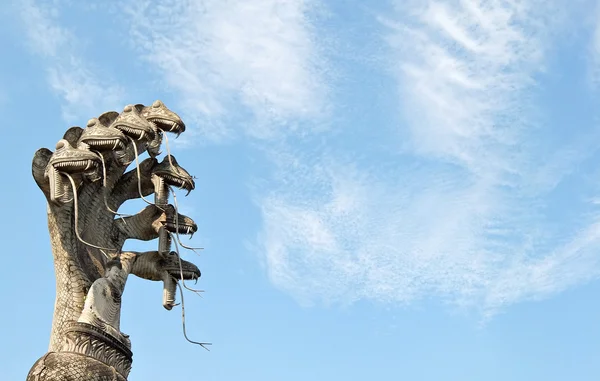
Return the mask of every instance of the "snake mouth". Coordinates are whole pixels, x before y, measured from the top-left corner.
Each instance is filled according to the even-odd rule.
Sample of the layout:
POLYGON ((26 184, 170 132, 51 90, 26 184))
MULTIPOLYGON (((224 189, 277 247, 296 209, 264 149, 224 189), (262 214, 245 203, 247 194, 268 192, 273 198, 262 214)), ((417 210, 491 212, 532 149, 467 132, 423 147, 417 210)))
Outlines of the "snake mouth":
POLYGON ((172 132, 178 134, 182 134, 185 130, 185 124, 180 120, 171 120, 163 118, 157 117, 152 118, 148 118, 147 120, 152 123, 158 128, 163 131, 172 132))
POLYGON ((195 189, 195 183, 193 177, 183 168, 179 166, 175 157, 171 155, 167 155, 160 164, 155 167, 153 171, 153 176, 157 176, 160 180, 162 185, 166 185, 176 187, 180 189, 185 189, 189 193, 195 189))
POLYGON ((195 187, 195 184, 192 178, 185 178, 165 173, 157 172, 155 174, 163 180, 165 184, 182 189, 188 191, 188 195, 195 187))
POLYGON ((136 140, 146 139, 150 141, 155 138, 155 133, 151 129, 147 130, 142 129, 124 124, 121 124, 113 126, 118 129, 126 135, 136 140))
POLYGON ((119 150, 123 150, 126 146, 126 142, 121 138, 114 138, 102 139, 88 138, 86 139, 82 139, 82 142, 88 145, 92 149, 100 151, 119 150))
POLYGON ((198 280, 201 276, 201 272, 199 268, 194 264, 185 260, 181 259, 176 252, 170 252, 170 254, 162 263, 161 268, 167 271, 170 275, 176 279, 193 280, 198 280))
POLYGON ((181 264, 183 268, 183 274, 181 271, 179 264, 166 266, 165 269, 168 273, 176 279, 180 279, 183 277, 184 280, 194 280, 192 281, 198 280, 201 276, 201 272, 197 267, 191 268, 187 265, 185 261, 181 260, 181 264))
POLYGON ((79 160, 62 160, 56 161, 51 164, 53 168, 60 172, 71 173, 78 173, 87 171, 92 169, 96 169, 99 163, 97 159, 81 159, 79 160))
POLYGON ((46 173, 49 179, 50 193, 50 201, 57 203, 61 203, 70 202, 65 198, 68 196, 70 187, 71 184, 65 183, 62 174, 69 176, 84 173, 93 173, 99 166, 99 161, 95 159, 65 160, 58 160, 50 163, 46 173))
POLYGON ((185 222, 181 221, 181 220, 177 222, 173 219, 168 218, 163 224, 168 231, 172 233, 175 233, 189 235, 193 235, 198 229, 196 224, 194 223, 185 222))

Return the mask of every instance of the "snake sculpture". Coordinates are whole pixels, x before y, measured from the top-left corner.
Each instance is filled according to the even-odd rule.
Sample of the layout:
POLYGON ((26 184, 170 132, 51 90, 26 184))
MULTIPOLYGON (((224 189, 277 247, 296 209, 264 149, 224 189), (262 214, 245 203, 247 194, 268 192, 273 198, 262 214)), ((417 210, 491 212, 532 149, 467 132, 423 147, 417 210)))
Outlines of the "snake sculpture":
POLYGON ((179 253, 171 250, 172 235, 192 235, 198 229, 191 218, 178 213, 177 207, 169 204, 169 186, 192 191, 195 187, 194 180, 169 153, 160 164, 157 159, 165 132, 179 134, 185 131, 185 125, 179 116, 170 110, 159 100, 148 106, 139 104, 126 106, 121 113, 110 111, 90 120, 85 128, 71 127, 57 144, 54 153, 44 147, 35 153, 32 165, 33 178, 47 199, 47 215, 56 281, 56 295, 49 350, 30 368, 27 381, 91 381, 126 380, 131 369, 132 355, 130 337, 121 331, 120 322, 121 298, 129 273, 147 280, 163 282, 162 304, 168 311, 174 307, 177 287, 186 280, 197 280, 201 274, 197 266, 180 258, 179 253), (145 252, 122 252, 123 245, 128 238, 147 241, 159 238, 158 250, 145 252), (127 200, 143 198, 149 205, 136 214, 127 216, 116 212, 127 200), (148 151, 149 158, 139 163, 138 157, 148 151), (155 202, 149 202, 145 197, 155 193, 155 202), (135 160, 135 169, 126 170, 135 160))

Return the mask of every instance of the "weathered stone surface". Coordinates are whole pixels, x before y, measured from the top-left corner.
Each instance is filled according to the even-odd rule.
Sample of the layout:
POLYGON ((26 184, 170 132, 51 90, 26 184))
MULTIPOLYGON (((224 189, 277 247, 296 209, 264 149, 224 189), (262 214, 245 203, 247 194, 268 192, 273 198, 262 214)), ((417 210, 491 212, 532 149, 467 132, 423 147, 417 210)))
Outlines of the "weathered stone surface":
POLYGON ((68 380, 77 381, 126 380, 132 365, 131 343, 128 336, 120 331, 121 296, 130 273, 148 280, 164 282, 163 306, 170 311, 175 305, 175 292, 178 281, 199 279, 201 271, 193 264, 181 259, 177 253, 171 251, 171 234, 193 234, 198 228, 191 218, 180 214, 169 202, 169 186, 192 191, 195 187, 194 180, 185 169, 181 168, 174 157, 168 156, 160 163, 154 158, 159 155, 163 135, 167 132, 179 134, 186 129, 182 120, 158 100, 150 106, 129 105, 120 113, 110 111, 88 121, 86 128, 70 127, 58 142, 54 152, 43 148, 34 153, 32 175, 48 201, 48 225, 53 255, 56 281, 56 297, 49 351, 31 367, 27 380, 68 380), (158 250, 147 252, 120 252, 126 239, 151 240, 159 238, 158 250), (149 205, 134 216, 121 216, 116 212, 125 201, 142 197, 149 205), (147 150, 151 157, 139 163, 137 157, 147 150), (136 160, 136 168, 126 172, 127 166, 136 160), (145 198, 154 193, 156 199, 152 203, 145 198))

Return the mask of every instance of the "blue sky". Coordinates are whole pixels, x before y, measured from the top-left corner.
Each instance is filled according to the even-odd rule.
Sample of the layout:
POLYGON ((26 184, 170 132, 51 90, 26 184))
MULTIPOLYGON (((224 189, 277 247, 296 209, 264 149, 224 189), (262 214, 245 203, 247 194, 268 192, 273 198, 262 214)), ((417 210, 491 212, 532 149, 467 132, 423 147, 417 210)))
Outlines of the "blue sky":
MULTIPOLYGON (((0 109, 4 123, 3 184, 5 242, 1 355, 7 381, 24 379, 32 363, 47 350, 54 299, 54 279, 43 197, 30 176, 31 157, 39 147, 53 147, 66 129, 108 111, 159 99, 182 116, 189 128, 171 147, 181 165, 198 178, 196 190, 187 198, 179 197, 181 212, 194 218, 200 228, 191 243, 207 248, 199 256, 184 254, 202 269, 203 298, 186 294, 187 330, 192 339, 214 343, 210 353, 184 341, 179 310, 165 311, 161 304, 161 284, 130 278, 125 293, 121 328, 133 338, 134 362, 130 380, 367 380, 596 380, 600 371, 600 310, 596 302, 600 287, 600 169, 598 102, 600 98, 600 3, 589 0, 423 0, 356 2, 300 0, 188 1, 121 1, 19 0, 0 9, 0 109)), ((127 242, 126 250, 153 250, 157 243, 127 242)), ((145 204, 133 201, 125 210, 138 211, 145 204)))

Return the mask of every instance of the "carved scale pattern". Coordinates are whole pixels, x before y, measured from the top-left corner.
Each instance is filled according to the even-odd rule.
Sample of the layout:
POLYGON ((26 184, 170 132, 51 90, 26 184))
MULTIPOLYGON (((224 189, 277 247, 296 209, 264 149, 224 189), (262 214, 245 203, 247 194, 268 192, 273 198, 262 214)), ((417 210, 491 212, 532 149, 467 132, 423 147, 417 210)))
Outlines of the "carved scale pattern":
POLYGON ((51 352, 37 361, 29 373, 27 381, 79 381, 83 380, 98 381, 126 380, 132 366, 132 353, 129 348, 130 342, 123 343, 100 329, 87 323, 71 322, 63 332, 64 340, 60 352, 51 352))

